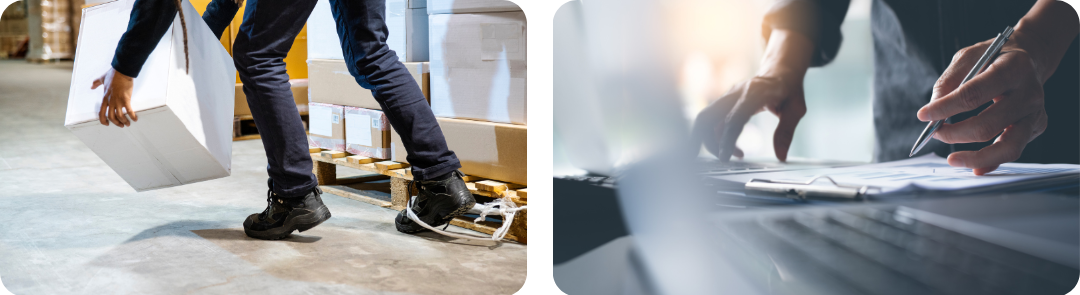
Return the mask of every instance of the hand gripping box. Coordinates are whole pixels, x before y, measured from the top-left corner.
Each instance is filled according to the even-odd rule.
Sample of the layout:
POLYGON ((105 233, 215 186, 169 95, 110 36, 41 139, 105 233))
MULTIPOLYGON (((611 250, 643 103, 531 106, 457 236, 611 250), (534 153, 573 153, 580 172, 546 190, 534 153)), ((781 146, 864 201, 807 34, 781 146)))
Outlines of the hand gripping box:
POLYGON ((187 26, 189 69, 185 70, 185 57, 181 23, 178 16, 150 55, 134 83, 131 102, 140 120, 128 127, 104 126, 99 123, 98 116, 105 87, 91 90, 92 82, 109 70, 118 41, 127 28, 130 14, 135 0, 117 0, 84 9, 71 83, 65 125, 71 131, 138 192, 230 176, 233 99, 235 70, 232 59, 189 2, 185 0, 183 6, 187 26))
POLYGON ((349 107, 344 107, 345 129, 345 151, 352 154, 379 159, 390 159, 390 125, 388 119, 382 111, 361 108, 349 107))

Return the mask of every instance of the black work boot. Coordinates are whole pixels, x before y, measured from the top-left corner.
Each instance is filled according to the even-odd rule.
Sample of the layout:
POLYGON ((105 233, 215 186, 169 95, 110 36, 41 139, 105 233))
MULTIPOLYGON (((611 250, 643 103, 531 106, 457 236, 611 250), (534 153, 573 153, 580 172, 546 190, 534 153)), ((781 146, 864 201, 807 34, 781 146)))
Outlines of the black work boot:
MULTIPOLYGON (((438 227, 446 224, 455 217, 463 214, 473 207, 475 200, 462 178, 463 174, 456 170, 446 175, 432 180, 420 181, 413 181, 410 185, 416 185, 419 193, 411 205, 413 211, 419 219, 432 227, 438 227)), ((396 227, 399 232, 406 233, 415 233, 428 230, 419 224, 408 218, 407 211, 401 210, 395 220, 396 227)))
POLYGON ((268 206, 262 213, 252 214, 245 220, 244 225, 245 232, 249 237, 267 240, 275 240, 287 237, 295 230, 302 232, 315 227, 331 217, 329 210, 323 203, 321 199, 321 190, 317 187, 303 197, 291 198, 282 198, 272 192, 272 180, 270 184, 271 188, 268 194, 268 206))

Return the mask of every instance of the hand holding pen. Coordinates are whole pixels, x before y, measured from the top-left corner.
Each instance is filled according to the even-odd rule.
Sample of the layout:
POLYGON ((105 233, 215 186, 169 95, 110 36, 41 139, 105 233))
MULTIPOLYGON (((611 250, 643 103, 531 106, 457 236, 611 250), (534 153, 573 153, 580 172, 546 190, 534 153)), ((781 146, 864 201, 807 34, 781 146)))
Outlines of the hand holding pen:
MULTIPOLYGON (((933 134, 934 138, 946 143, 964 143, 994 141, 991 145, 977 151, 959 151, 949 155, 948 161, 951 166, 971 168, 977 176, 996 170, 1000 164, 1017 160, 1023 152, 1025 146, 1046 130, 1048 119, 1044 105, 1043 85, 1052 74, 1072 39, 1076 34, 1076 29, 1054 28, 1055 23, 1061 21, 1064 17, 1040 17, 1047 14, 1066 15, 1050 8, 1054 3, 1040 2, 1020 21, 1015 30, 1002 45, 996 57, 988 60, 984 70, 963 84, 964 79, 972 70, 994 42, 988 40, 963 49, 955 54, 952 62, 934 86, 931 101, 917 112, 919 120, 926 122, 940 121, 960 113, 973 110, 990 101, 995 102, 976 116, 960 122, 942 124, 933 134), (1070 37, 1066 38, 1055 35, 1060 33, 1070 37)), ((1075 12, 1067 11, 1074 18, 1075 12)))

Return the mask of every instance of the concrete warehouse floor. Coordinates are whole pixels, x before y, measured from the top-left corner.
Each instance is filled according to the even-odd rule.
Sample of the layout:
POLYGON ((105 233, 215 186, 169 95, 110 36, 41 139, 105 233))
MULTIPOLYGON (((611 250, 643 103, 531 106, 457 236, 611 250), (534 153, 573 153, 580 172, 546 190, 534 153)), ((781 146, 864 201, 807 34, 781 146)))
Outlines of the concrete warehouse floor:
MULTIPOLYGON (((398 233, 392 224, 395 211, 325 193, 323 198, 334 216, 316 229, 279 241, 259 241, 244 236, 241 221, 252 213, 261 212, 266 205, 266 161, 260 140, 236 142, 233 147, 233 169, 231 177, 138 194, 63 126, 72 63, 38 65, 19 60, 1 60, 0 65, 0 215, 0 281, 14 294, 233 294, 246 293, 277 294, 511 294, 519 289, 526 277, 526 246, 509 242, 497 247, 470 244, 429 233, 417 236, 398 233)), ((468 232, 452 226, 452 230, 468 232)))

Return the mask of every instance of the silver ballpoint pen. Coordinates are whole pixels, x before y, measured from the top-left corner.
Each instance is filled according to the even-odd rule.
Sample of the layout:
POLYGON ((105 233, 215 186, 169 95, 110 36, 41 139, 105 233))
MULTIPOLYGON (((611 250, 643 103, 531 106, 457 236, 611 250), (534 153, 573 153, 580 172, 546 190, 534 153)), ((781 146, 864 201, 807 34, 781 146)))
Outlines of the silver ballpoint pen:
MULTIPOLYGON (((1004 32, 999 34, 962 81, 960 85, 963 85, 983 70, 1000 51, 1004 44, 1006 43, 1013 32, 1013 26, 1007 26, 1004 32)), ((909 157, 913 156, 923 148, 929 141, 932 137, 933 133, 944 123, 945 120, 934 121, 930 122, 921 134, 911 151, 909 157)))

